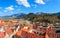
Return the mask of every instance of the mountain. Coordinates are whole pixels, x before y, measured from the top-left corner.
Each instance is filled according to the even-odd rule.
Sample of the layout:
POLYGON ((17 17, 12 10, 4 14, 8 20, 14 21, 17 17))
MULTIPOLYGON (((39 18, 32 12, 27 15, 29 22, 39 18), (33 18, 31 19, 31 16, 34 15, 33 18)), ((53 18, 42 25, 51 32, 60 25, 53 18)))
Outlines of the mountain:
POLYGON ((56 13, 53 13, 53 15, 60 15, 60 12, 56 13))
POLYGON ((37 21, 46 21, 50 22, 48 21, 52 22, 53 21, 60 22, 60 12, 51 14, 47 13, 49 14, 41 12, 40 14, 40 12, 35 14, 33 13, 26 14, 22 13, 19 13, 7 16, 4 16, 0 17, 1 18, 23 18, 28 20, 37 21), (55 20, 55 18, 56 18, 56 19, 55 20))
POLYGON ((0 18, 20 18, 26 15, 27 14, 21 13, 17 13, 19 14, 15 14, 7 16, 1 16, 0 18))
POLYGON ((47 13, 40 13, 38 14, 30 13, 24 16, 23 18, 31 21, 37 21, 44 22, 48 22, 53 23, 60 22, 60 12, 51 14, 47 13))

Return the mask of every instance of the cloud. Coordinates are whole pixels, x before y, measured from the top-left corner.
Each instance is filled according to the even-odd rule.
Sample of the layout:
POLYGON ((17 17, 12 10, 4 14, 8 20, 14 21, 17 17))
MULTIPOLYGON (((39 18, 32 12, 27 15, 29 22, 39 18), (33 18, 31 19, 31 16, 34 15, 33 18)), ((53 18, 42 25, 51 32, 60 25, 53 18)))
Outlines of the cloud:
POLYGON ((10 6, 5 8, 4 12, 13 11, 14 9, 13 5, 10 6))
POLYGON ((19 5, 21 5, 21 4, 25 6, 26 7, 30 7, 30 5, 27 0, 16 0, 19 5))
POLYGON ((42 0, 35 0, 35 2, 40 4, 44 4, 46 3, 42 0))

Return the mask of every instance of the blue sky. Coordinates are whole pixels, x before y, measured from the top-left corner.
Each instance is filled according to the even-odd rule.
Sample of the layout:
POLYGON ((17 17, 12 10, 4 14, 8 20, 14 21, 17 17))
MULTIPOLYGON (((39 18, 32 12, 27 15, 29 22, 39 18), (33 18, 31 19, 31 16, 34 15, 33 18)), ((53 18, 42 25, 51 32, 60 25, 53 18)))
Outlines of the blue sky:
POLYGON ((0 16, 11 15, 11 14, 22 13, 26 13, 26 14, 30 12, 35 12, 33 13, 39 12, 52 13, 60 12, 60 0, 0 0, 0 16))

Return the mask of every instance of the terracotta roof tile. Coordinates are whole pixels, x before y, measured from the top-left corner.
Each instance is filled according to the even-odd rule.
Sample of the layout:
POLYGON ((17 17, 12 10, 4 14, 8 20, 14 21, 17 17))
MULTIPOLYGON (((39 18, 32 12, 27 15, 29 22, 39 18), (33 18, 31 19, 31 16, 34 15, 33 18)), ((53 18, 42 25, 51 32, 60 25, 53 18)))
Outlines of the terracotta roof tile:
POLYGON ((11 28, 8 28, 6 32, 9 34, 13 32, 12 31, 11 28))
POLYGON ((21 35, 21 30, 20 30, 15 34, 19 36, 21 35))

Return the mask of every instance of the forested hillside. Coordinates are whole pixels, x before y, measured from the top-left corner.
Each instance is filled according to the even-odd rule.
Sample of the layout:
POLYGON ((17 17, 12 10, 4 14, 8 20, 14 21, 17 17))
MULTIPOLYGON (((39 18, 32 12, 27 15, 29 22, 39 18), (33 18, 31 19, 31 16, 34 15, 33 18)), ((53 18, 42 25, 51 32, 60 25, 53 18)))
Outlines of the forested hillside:
POLYGON ((45 13, 39 14, 30 13, 24 16, 23 18, 31 21, 35 21, 36 23, 36 21, 45 22, 53 23, 60 22, 60 11, 59 13, 49 14, 45 13))

